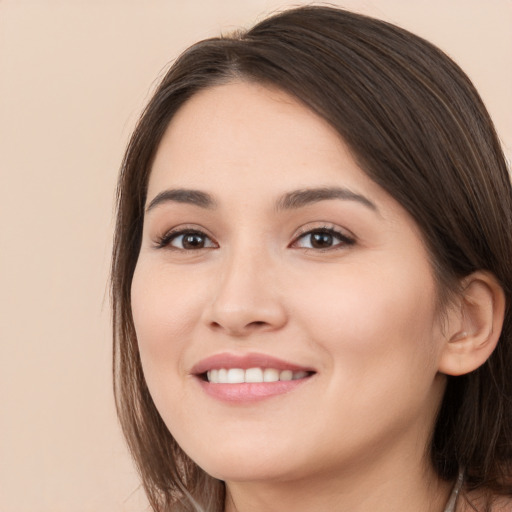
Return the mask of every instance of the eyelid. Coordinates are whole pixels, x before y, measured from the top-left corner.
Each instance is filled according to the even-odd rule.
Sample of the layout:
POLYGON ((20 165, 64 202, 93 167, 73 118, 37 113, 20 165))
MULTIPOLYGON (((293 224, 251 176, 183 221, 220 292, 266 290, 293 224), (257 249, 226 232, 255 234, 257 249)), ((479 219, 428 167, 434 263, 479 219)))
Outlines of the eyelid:
POLYGON ((322 224, 313 225, 309 224, 301 227, 294 236, 292 241, 289 247, 293 248, 301 238, 307 235, 320 232, 321 233, 328 233, 341 240, 341 242, 330 247, 322 249, 316 248, 311 248, 295 247, 300 249, 311 250, 316 252, 329 251, 347 247, 356 243, 356 237, 349 231, 338 226, 328 223, 320 223, 322 224))
MULTIPOLYGON (((158 235, 155 237, 154 244, 157 249, 164 248, 179 251, 189 252, 189 250, 171 246, 171 243, 174 239, 187 234, 197 234, 203 236, 208 239, 218 248, 218 244, 212 235, 210 235, 206 229, 201 226, 195 225, 180 225, 165 231, 163 235, 158 235)), ((204 249, 211 249, 216 247, 206 247, 195 249, 197 251, 204 249)))

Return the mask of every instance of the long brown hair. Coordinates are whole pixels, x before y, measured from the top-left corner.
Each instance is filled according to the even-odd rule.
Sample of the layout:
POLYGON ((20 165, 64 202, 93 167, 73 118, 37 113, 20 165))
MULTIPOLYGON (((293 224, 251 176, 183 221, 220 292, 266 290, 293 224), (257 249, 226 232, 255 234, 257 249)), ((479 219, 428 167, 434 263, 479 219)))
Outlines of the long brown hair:
POLYGON ((225 494, 224 484, 205 474, 177 445, 155 408, 143 376, 131 311, 130 294, 132 278, 140 249, 146 191, 152 161, 166 127, 178 109, 199 90, 232 80, 246 80, 269 84, 291 94, 332 125, 348 145, 363 171, 399 202, 416 221, 427 244, 443 298, 456 291, 456 282, 478 269, 492 271, 505 291, 507 304, 505 322, 497 348, 485 364, 468 375, 449 378, 430 447, 432 463, 441 479, 454 479, 460 467, 465 467, 467 486, 512 495, 510 484, 512 451, 512 189, 506 163, 491 120, 476 90, 461 69, 437 48, 421 38, 388 23, 335 8, 309 6, 285 11, 266 19, 248 31, 203 41, 189 48, 171 67, 144 111, 126 150, 118 186, 118 208, 112 268, 115 394, 119 418, 151 504, 155 511, 222 511, 225 494))

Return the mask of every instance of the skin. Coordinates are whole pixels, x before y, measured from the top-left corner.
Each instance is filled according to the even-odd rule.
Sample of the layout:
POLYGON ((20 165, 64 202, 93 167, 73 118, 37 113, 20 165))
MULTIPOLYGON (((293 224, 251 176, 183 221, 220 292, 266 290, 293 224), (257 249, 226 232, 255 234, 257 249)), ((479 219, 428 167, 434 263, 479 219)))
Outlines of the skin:
POLYGON ((438 481, 425 454, 445 385, 445 376, 438 371, 448 340, 446 320, 438 312, 436 284, 420 232, 406 210, 363 173, 336 132, 327 123, 285 93, 255 84, 236 82, 203 90, 187 102, 173 118, 159 147, 149 180, 147 205, 168 189, 196 189, 212 196, 215 208, 169 200, 151 207, 145 215, 142 245, 132 285, 132 309, 145 377, 155 403, 168 428, 185 452, 209 474, 226 482, 228 493, 226 511, 320 510, 383 511, 442 511, 452 484, 438 481), (316 370, 312 377, 289 393, 247 404, 229 404, 207 396, 190 369, 202 359, 220 352, 266 354, 316 370), (313 187, 342 187, 367 199, 374 207, 359 200, 337 198, 312 202, 296 208, 276 208, 284 193, 313 187), (184 248, 178 235, 162 248, 161 238, 176 228, 204 232, 205 248, 184 248), (326 228, 338 231, 329 248, 312 248, 309 232, 326 228))

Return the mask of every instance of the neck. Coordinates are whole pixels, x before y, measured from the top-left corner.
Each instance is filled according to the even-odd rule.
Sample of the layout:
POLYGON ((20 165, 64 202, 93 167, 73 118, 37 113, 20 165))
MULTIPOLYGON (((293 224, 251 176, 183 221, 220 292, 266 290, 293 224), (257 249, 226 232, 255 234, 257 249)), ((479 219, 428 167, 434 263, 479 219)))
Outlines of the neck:
POLYGON ((450 494, 453 483, 448 483, 440 480, 428 464, 404 464, 402 459, 399 472, 394 464, 373 464, 372 468, 367 467, 349 471, 344 474, 329 475, 319 474, 313 478, 266 482, 228 482, 225 512, 276 512, 284 510, 293 510, 297 512, 304 512, 314 510, 330 510, 335 512, 349 510, 353 512, 388 512, 392 510, 396 512, 442 512, 450 494))

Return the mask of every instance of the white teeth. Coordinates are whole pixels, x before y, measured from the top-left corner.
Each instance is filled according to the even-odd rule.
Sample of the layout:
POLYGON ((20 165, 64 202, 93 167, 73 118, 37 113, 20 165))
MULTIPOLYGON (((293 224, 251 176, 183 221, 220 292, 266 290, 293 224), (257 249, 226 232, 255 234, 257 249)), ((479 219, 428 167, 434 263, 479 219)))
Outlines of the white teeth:
POLYGON ((263 372, 263 382, 275 382, 279 380, 279 371, 275 369, 270 368, 266 368, 263 372))
POLYGON ((263 382, 263 370, 260 368, 250 368, 245 371, 245 382, 249 382, 256 383, 263 382))
POLYGON ((245 371, 242 369, 234 368, 227 370, 227 383, 233 384, 237 383, 241 383, 245 382, 245 371))
POLYGON ((308 376, 308 372, 304 371, 279 370, 272 368, 260 368, 256 367, 245 370, 239 368, 221 369, 212 369, 207 372, 207 378, 208 382, 226 384, 251 383, 273 382, 282 381, 288 381, 302 379, 308 376))
POLYGON ((279 376, 279 380, 284 381, 288 381, 292 380, 293 374, 294 373, 290 370, 284 370, 280 372, 279 376))
POLYGON ((214 369, 209 371, 208 370, 207 375, 208 381, 213 383, 217 383, 219 382, 218 373, 219 375, 219 370, 214 369))

